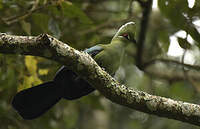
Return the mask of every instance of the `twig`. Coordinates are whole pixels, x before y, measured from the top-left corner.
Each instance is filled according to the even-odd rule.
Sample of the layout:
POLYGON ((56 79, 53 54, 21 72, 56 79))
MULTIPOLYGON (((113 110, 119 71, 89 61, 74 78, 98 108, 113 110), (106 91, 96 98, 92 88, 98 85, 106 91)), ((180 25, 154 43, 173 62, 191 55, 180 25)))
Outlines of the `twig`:
MULTIPOLYGON (((157 59, 153 59, 145 63, 144 62, 143 69, 144 67, 144 72, 145 72, 150 75, 152 75, 158 78, 164 79, 170 81, 177 81, 184 80, 185 78, 185 77, 182 71, 178 71, 174 72, 175 71, 170 71, 168 67, 167 69, 169 70, 155 70, 156 68, 152 66, 158 62, 162 62, 166 64, 175 64, 181 67, 187 68, 191 70, 200 71, 200 66, 196 65, 185 64, 185 63, 170 59, 156 58, 157 59)), ((190 79, 191 79, 195 81, 198 81, 200 78, 199 74, 197 74, 194 72, 190 71, 190 73, 188 70, 187 75, 190 79)))
POLYGON ((1 18, 2 21, 8 25, 10 25, 14 23, 18 22, 28 17, 33 13, 42 9, 49 6, 50 4, 51 6, 51 2, 47 2, 47 3, 38 7, 38 1, 36 0, 35 4, 32 6, 31 10, 28 11, 22 14, 16 16, 12 16, 7 18, 1 18))
POLYGON ((200 71, 200 66, 196 65, 192 65, 183 63, 175 60, 169 59, 160 58, 156 58, 156 59, 151 60, 145 63, 144 62, 143 68, 146 69, 157 62, 162 62, 166 63, 170 64, 168 63, 175 64, 186 67, 190 69, 196 70, 200 71))
POLYGON ((148 61, 148 62, 144 64, 144 68, 146 68, 150 66, 151 65, 155 64, 156 62, 160 62, 169 63, 176 64, 182 66, 183 64, 185 68, 186 67, 194 70, 200 70, 200 66, 196 65, 193 65, 182 63, 178 61, 170 59, 159 58, 155 58, 157 59, 154 59, 150 61, 148 61))
POLYGON ((185 68, 183 64, 184 64, 185 55, 187 51, 186 49, 185 49, 182 56, 181 61, 183 72, 186 80, 188 78, 187 71, 186 72, 185 68))
MULTIPOLYGON (((153 76, 160 79, 168 80, 169 82, 182 81, 183 81, 185 77, 184 76, 182 72, 183 71, 174 71, 166 69, 159 70, 158 71, 155 67, 151 69, 145 69, 144 72, 150 76, 153 76)), ((195 73, 196 72, 189 72, 188 75, 191 78, 196 81, 199 81, 200 79, 200 75, 195 73)))

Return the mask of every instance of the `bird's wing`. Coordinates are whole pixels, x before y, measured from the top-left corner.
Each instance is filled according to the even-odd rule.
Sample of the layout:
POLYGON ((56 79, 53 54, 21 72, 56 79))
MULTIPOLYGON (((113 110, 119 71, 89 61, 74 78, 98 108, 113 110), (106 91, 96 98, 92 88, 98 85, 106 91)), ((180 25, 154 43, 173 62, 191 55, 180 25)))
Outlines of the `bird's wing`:
MULTIPOLYGON (((62 87, 64 93, 62 97, 66 99, 71 100, 77 99, 83 96, 87 95, 95 90, 89 83, 80 77, 75 73, 67 68, 66 66, 62 66, 57 72, 54 78, 54 80, 53 82, 59 86, 62 87)), ((94 57, 100 52, 103 50, 103 47, 99 46, 101 45, 97 45, 88 49, 84 50, 84 52, 87 52, 90 56, 94 57)))
POLYGON ((86 52, 91 56, 94 57, 95 56, 104 49, 104 48, 98 45, 94 46, 83 51, 86 52))

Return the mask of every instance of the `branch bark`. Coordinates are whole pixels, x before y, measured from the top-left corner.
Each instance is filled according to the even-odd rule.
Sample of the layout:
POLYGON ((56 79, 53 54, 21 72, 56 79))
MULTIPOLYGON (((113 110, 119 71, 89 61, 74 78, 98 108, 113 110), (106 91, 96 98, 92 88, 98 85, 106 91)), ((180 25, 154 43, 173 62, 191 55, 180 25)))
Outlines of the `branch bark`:
POLYGON ((86 53, 78 51, 64 43, 47 34, 42 34, 36 37, 32 36, 18 36, 8 35, 4 33, 0 33, 0 53, 9 54, 17 54, 38 56, 53 60, 54 60, 65 65, 71 69, 86 80, 99 91, 107 98, 112 101, 121 105, 123 105, 136 110, 151 114, 157 115, 157 116, 170 118, 196 125, 200 126, 200 106, 196 104, 173 100, 171 99, 158 96, 151 95, 147 93, 128 88, 125 86, 120 84, 113 78, 98 66, 96 62, 86 53))

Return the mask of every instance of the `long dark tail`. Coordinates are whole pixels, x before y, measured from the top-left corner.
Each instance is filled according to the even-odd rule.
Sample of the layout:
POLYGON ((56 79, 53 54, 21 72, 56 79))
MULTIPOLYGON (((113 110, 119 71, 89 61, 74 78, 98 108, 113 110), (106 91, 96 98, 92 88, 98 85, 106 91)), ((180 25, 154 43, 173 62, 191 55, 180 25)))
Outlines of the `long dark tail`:
POLYGON ((60 68, 60 69, 55 76, 54 81, 57 85, 61 86, 64 92, 62 97, 68 100, 72 100, 77 99, 83 96, 87 95, 95 90, 88 82, 81 78, 75 73, 73 71, 66 69, 68 68, 64 66, 60 68))
POLYGON ((72 100, 77 99, 90 93, 95 90, 92 86, 84 80, 79 77, 73 72, 65 67, 62 67, 57 73, 53 81, 47 82, 31 88, 27 89, 24 90, 16 94, 16 95, 13 99, 12 104, 13 106, 21 116, 25 119, 32 119, 36 118, 40 116, 48 110, 54 105, 62 98, 69 99, 67 100, 72 100))
POLYGON ((24 119, 33 119, 38 117, 48 110, 49 109, 58 102, 61 98, 62 97, 60 91, 61 93, 61 89, 57 88, 53 81, 50 81, 34 87, 27 89, 24 90, 16 94, 14 98, 13 97, 12 105, 17 111, 24 119))

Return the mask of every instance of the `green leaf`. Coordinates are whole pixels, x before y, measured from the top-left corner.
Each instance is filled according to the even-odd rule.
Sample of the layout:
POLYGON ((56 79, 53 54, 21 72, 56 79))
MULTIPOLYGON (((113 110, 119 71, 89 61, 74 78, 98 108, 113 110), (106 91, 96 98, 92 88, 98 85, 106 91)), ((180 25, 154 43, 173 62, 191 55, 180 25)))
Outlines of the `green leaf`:
POLYGON ((45 14, 41 13, 35 13, 32 15, 33 21, 43 32, 48 32, 48 28, 49 16, 45 14))
POLYGON ((200 1, 198 0, 196 0, 195 3, 195 5, 193 6, 200 7, 200 1))
POLYGON ((34 86, 42 83, 42 82, 39 78, 37 73, 38 69, 37 64, 38 62, 35 57, 31 56, 26 56, 25 59, 25 65, 27 69, 27 73, 29 73, 28 75, 24 75, 23 79, 23 83, 21 83, 18 87, 18 91, 20 91, 24 89, 29 88, 32 86, 34 86))
POLYGON ((29 35, 31 35, 31 24, 23 20, 20 22, 23 30, 29 35))
POLYGON ((184 28, 187 33, 190 34, 193 39, 198 42, 199 45, 200 43, 200 34, 196 28, 195 28, 193 24, 187 24, 189 25, 184 27, 186 28, 184 28))
POLYGON ((79 8, 70 2, 68 1, 64 1, 61 6, 62 8, 62 9, 64 16, 68 17, 69 18, 77 19, 80 23, 84 24, 91 25, 92 23, 91 19, 79 8))
POLYGON ((190 49, 191 48, 191 44, 187 41, 187 39, 182 38, 178 37, 178 42, 181 48, 186 49, 190 49))
POLYGON ((175 0, 177 1, 171 0, 159 0, 158 3, 159 8, 163 15, 170 20, 171 24, 175 27, 180 30, 184 30, 189 34, 190 34, 192 38, 200 44, 200 35, 196 28, 195 27, 188 18, 189 14, 188 13, 190 10, 187 4, 187 2, 180 0, 175 0))
POLYGON ((190 87, 188 83, 181 82, 177 82, 173 84, 172 84, 170 88, 170 92, 173 98, 174 98, 185 101, 189 101, 191 100, 194 93, 193 89, 190 87))
POLYGON ((175 26, 179 28, 183 28, 182 27, 186 22, 186 20, 182 13, 183 13, 182 11, 182 7, 183 8, 188 4, 184 4, 185 3, 187 2, 183 2, 180 4, 182 4, 184 5, 179 5, 178 3, 181 3, 179 2, 172 0, 160 0, 159 2, 158 0, 158 5, 160 10, 164 16, 166 16, 169 20, 170 18, 171 23, 175 26))
POLYGON ((49 11, 55 16, 59 16, 60 17, 62 13, 63 12, 54 5, 50 5, 48 8, 49 11))
POLYGON ((159 42, 162 48, 163 51, 164 49, 164 52, 168 52, 168 50, 170 43, 169 36, 167 32, 164 31, 159 33, 159 37, 158 37, 160 42, 159 42))
POLYGON ((2 0, 0 0, 0 9, 4 8, 3 7, 3 5, 2 0))

